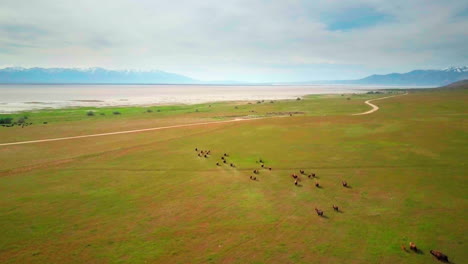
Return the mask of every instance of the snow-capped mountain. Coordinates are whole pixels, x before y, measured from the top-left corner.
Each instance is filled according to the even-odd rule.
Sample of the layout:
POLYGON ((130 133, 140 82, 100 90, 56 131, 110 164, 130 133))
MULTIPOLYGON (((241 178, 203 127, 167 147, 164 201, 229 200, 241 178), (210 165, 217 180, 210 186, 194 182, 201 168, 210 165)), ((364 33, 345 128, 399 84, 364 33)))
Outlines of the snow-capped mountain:
POLYGON ((394 73, 383 75, 372 75, 365 78, 359 80, 347 81, 346 83, 358 84, 362 84, 391 85, 405 85, 437 86, 449 84, 461 80, 468 79, 468 66, 462 66, 460 67, 452 67, 441 70, 415 70, 410 72, 404 73, 394 73))
POLYGON ((109 70, 102 68, 34 68, 11 67, 0 69, 0 83, 112 83, 117 84, 121 83, 160 84, 174 84, 195 83, 198 81, 185 76, 161 71, 145 71, 123 70, 124 71, 109 70))
POLYGON ((468 72, 468 67, 466 66, 462 66, 460 67, 451 67, 444 69, 443 70, 443 71, 450 72, 468 72))

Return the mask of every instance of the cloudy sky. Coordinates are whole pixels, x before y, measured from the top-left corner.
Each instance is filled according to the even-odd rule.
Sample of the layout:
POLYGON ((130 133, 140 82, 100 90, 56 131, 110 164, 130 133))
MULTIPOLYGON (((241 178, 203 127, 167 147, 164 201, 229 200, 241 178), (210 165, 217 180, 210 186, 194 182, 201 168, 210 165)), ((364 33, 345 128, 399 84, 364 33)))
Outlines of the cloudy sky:
POLYGON ((346 0, 173 0, 169 1, 155 0, 0 0, 0 67, 14 66, 31 67, 100 67, 115 69, 161 70, 178 73, 203 80, 282 81, 298 81, 360 78, 375 73, 403 72, 415 69, 434 69, 468 64, 468 2, 464 0, 346 0))

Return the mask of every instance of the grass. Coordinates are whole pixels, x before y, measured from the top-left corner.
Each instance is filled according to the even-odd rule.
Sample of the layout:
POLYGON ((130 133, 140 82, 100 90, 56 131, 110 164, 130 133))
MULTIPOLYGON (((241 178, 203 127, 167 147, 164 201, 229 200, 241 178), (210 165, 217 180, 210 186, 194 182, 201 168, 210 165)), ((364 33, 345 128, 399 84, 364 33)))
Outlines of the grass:
POLYGON ((260 104, 243 102, 217 103, 185 106, 151 107, 154 112, 146 113, 147 107, 65 109, 25 113, 32 122, 48 121, 49 125, 35 125, 27 127, 0 128, 2 142, 84 134, 225 119, 249 115, 268 116, 272 113, 303 112, 292 117, 246 121, 105 137, 1 147, 0 160, 0 263, 315 263, 431 263, 430 249, 442 250, 455 263, 462 263, 468 257, 465 244, 467 200, 465 159, 467 152, 466 91, 417 92, 376 102, 382 109, 366 117, 348 115, 369 110, 363 101, 384 95, 310 96, 298 101, 294 100, 260 104), (301 187, 295 187, 290 175, 300 169, 316 173, 322 189, 314 188, 314 181, 302 176, 301 187), (257 161, 261 157, 273 171, 261 170, 256 183, 248 178, 252 170, 260 167, 257 161), (414 241, 424 254, 405 253, 400 247, 414 241), (230 154, 229 161, 236 164, 236 168, 215 165, 225 151, 230 154), (195 147, 212 150, 213 155, 207 159, 196 156, 195 147), (314 212, 315 207, 323 209, 326 217, 320 218, 314 212), (342 213, 333 212, 331 205, 338 204, 342 213), (341 180, 346 180, 352 188, 342 188, 341 180), (96 111, 96 116, 86 116, 87 111, 96 111))

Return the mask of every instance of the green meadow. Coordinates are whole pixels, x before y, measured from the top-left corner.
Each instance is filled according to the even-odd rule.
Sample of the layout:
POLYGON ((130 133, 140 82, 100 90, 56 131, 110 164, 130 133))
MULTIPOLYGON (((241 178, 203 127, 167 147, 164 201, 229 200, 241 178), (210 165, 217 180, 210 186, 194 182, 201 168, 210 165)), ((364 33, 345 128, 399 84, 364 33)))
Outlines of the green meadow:
POLYGON ((468 155, 468 89, 412 91, 407 94, 374 102, 381 109, 369 115, 351 116, 371 109, 364 101, 389 95, 376 94, 324 95, 305 96, 302 100, 231 102, 191 105, 99 108, 75 108, 18 113, 10 116, 16 119, 26 116, 30 126, 0 127, 0 143, 12 142, 236 119, 248 120, 116 135, 0 147, 0 263, 389 263, 438 263, 428 252, 432 249, 444 252, 453 263, 464 264, 468 260, 467 239, 468 197, 466 159, 468 155), (409 249, 408 242, 414 242, 422 252, 404 252, 402 245, 409 249), (195 148, 212 151, 207 158, 197 156, 195 148), (300 174, 299 170, 318 175, 315 180, 300 174), (299 174, 300 186, 295 186, 291 173, 299 174), (236 167, 222 163, 221 157, 225 152, 229 155, 226 159, 236 167), (256 181, 248 179, 254 169, 259 169, 256 181), (315 208, 323 209, 324 217, 317 216, 315 208), (259 158, 272 170, 261 168, 259 158), (339 206, 340 212, 333 211, 332 205, 339 206), (341 181, 347 181, 349 188, 344 188, 341 181))

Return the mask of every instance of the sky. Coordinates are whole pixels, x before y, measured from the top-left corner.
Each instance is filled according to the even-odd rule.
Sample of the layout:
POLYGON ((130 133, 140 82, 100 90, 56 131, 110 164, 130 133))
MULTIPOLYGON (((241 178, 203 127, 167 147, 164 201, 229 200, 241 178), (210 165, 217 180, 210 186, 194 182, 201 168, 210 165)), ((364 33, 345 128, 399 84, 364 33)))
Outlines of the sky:
POLYGON ((110 69, 159 70, 181 74, 204 81, 219 80, 231 80, 257 82, 281 82, 356 79, 375 74, 410 71, 416 69, 440 69, 452 66, 468 66, 468 0, 299 0, 173 0, 169 1, 151 0, 0 0, 0 67, 68 67, 72 68, 101 67, 110 69))

